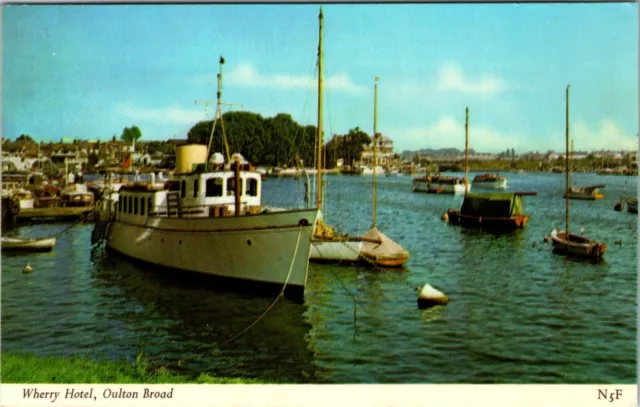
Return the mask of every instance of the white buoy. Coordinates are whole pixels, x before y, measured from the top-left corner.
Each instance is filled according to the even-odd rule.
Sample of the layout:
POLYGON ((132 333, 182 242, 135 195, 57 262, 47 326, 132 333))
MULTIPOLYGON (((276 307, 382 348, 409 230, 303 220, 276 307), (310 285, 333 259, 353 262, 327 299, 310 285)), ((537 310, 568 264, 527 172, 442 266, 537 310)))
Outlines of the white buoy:
POLYGON ((426 283, 418 292, 418 306, 421 308, 425 308, 437 305, 446 305, 449 301, 449 297, 443 293, 426 283))
POLYGON ((29 263, 24 267, 23 272, 24 273, 30 273, 34 270, 33 269, 30 265, 30 263, 29 263))
POLYGON ((584 231, 585 232, 583 227, 581 227, 580 230, 581 235, 584 235, 584 231))

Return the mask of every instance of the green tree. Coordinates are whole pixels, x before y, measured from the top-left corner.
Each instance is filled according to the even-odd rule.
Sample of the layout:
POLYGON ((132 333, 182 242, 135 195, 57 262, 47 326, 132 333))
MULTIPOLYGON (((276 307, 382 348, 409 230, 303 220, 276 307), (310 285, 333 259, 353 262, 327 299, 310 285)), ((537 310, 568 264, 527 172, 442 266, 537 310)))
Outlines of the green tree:
POLYGON ((121 140, 129 142, 134 141, 138 141, 142 136, 142 134, 140 130, 137 126, 133 125, 130 127, 125 127, 120 137, 121 140))

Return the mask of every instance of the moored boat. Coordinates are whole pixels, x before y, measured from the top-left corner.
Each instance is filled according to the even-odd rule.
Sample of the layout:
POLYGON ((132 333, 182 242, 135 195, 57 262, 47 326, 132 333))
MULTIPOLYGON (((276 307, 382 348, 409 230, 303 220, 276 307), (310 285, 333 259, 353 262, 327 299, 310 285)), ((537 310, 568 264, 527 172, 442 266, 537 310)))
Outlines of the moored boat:
MULTIPOLYGON (((202 145, 185 145, 177 148, 175 173, 172 179, 164 183, 139 183, 121 186, 115 212, 108 221, 97 223, 92 240, 104 239, 108 248, 129 257, 148 263, 177 270, 204 274, 277 288, 297 298, 302 298, 306 286, 311 236, 317 220, 318 208, 287 210, 264 207, 261 202, 263 177, 248 164, 242 164, 238 158, 232 163, 225 138, 227 163, 209 160, 209 147, 202 145)), ((214 134, 216 120, 221 120, 221 86, 222 72, 219 73, 218 108, 211 133, 214 134)))
POLYGON ((536 195, 536 192, 496 192, 492 193, 466 193, 462 205, 460 209, 448 209, 447 213, 448 219, 451 224, 464 226, 501 229, 512 229, 523 228, 528 222, 529 216, 524 213, 524 195, 536 195))
POLYGON ((570 187, 568 191, 569 192, 565 192, 564 197, 568 197, 569 199, 588 200, 594 200, 601 199, 605 196, 597 189, 606 187, 604 184, 598 184, 596 185, 587 186, 581 187, 570 187))
POLYGON ((4 251, 50 251, 55 245, 56 241, 55 237, 48 238, 34 239, 13 238, 9 237, 1 237, 1 249, 4 251))
POLYGON ((70 184, 60 191, 60 206, 81 206, 88 207, 94 204, 94 196, 93 192, 89 191, 85 184, 70 184))
POLYGON ((415 177, 412 182, 412 191, 419 192, 453 194, 461 194, 470 191, 470 185, 466 183, 466 181, 464 177, 443 176, 439 174, 435 175, 427 175, 420 177, 415 177))
POLYGON ((565 173, 565 227, 565 231, 558 231, 555 227, 551 233, 552 245, 554 253, 577 256, 596 260, 600 260, 604 254, 607 247, 605 243, 601 243, 594 239, 579 235, 570 232, 569 225, 569 221, 570 217, 569 212, 570 206, 569 202, 570 198, 570 165, 571 157, 569 153, 569 128, 570 124, 569 117, 569 98, 570 86, 567 86, 566 91, 566 148, 565 173))
POLYGON ((487 173, 485 174, 479 174, 475 176, 473 180, 471 185, 473 188, 490 189, 503 189, 507 188, 507 178, 498 174, 487 173))
POLYGON ((627 204, 627 208, 628 212, 633 213, 638 213, 638 200, 637 198, 633 199, 631 198, 629 198, 626 200, 627 204))

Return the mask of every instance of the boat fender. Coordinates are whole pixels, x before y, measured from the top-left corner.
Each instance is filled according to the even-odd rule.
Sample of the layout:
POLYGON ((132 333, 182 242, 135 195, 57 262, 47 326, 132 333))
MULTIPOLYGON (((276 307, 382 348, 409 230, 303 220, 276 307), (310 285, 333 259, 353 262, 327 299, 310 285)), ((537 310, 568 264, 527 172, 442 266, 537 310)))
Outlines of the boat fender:
POLYGON ((24 268, 23 271, 23 273, 31 273, 33 270, 32 265, 31 267, 29 262, 24 268))
POLYGON ((449 301, 449 297, 440 291, 436 289, 428 284, 426 284, 422 287, 417 287, 416 290, 418 293, 418 297, 417 302, 419 308, 427 308, 438 305, 446 305, 449 301))

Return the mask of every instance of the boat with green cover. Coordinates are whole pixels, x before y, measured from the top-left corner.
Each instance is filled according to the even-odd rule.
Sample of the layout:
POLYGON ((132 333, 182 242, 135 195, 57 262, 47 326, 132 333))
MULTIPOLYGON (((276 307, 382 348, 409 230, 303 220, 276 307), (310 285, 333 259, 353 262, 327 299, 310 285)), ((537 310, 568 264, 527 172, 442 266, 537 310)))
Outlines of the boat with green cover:
POLYGON ((450 223, 457 225, 476 227, 504 229, 515 229, 524 227, 530 218, 524 212, 524 204, 523 195, 536 195, 536 192, 497 192, 493 193, 466 193, 462 205, 460 209, 448 209, 447 214, 450 223))

